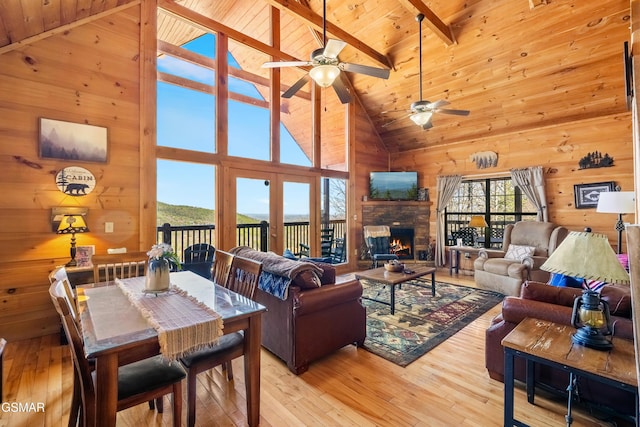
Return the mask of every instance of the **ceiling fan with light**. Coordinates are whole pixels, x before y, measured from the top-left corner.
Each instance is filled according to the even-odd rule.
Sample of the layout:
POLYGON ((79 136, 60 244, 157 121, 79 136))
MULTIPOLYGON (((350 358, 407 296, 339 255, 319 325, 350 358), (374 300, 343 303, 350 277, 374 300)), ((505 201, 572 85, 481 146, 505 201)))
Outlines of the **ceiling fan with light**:
MULTIPOLYGON (((425 16, 423 14, 419 14, 415 17, 419 24, 419 82, 420 100, 412 103, 410 107, 410 113, 409 117, 415 124, 420 126, 425 130, 433 127, 431 120, 434 113, 440 113, 463 116, 469 115, 471 111, 467 110, 444 109, 440 108, 450 103, 445 100, 440 100, 433 102, 427 101, 422 99, 423 90, 422 85, 422 22, 425 16)), ((399 119, 397 119, 383 125, 384 128, 399 119)), ((392 112, 387 110, 385 113, 392 112)))
POLYGON ((343 62, 339 61, 338 56, 347 44, 343 41, 332 39, 326 40, 326 0, 323 0, 323 41, 324 47, 313 51, 310 56, 310 61, 281 61, 267 62, 261 65, 265 68, 292 67, 307 66, 312 66, 311 70, 290 87, 282 96, 284 98, 290 98, 308 82, 310 78, 317 84, 324 88, 332 86, 340 100, 342 104, 350 102, 351 98, 347 89, 342 79, 341 71, 358 73, 384 79, 388 79, 391 70, 362 65, 343 62))

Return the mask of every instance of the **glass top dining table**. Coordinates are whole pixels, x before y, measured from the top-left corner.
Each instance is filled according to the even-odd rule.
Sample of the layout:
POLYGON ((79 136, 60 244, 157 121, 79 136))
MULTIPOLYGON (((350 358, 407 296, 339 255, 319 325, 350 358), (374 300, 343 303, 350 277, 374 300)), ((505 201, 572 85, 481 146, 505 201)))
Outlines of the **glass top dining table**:
MULTIPOLYGON (((96 367, 96 413, 98 426, 115 426, 117 407, 117 374, 119 366, 159 354, 160 349, 156 330, 150 326, 137 308, 133 305, 114 281, 77 286, 79 309, 86 357, 95 359, 96 367)), ((265 311, 265 307, 241 295, 215 284, 208 280, 189 271, 171 273, 171 283, 185 291, 192 297, 205 304, 221 316, 223 323, 223 333, 227 334, 241 330, 245 331, 244 372, 245 376, 248 425, 254 426, 259 424, 260 402, 260 371, 261 315, 265 311)), ((141 280, 141 278, 122 279, 124 285, 129 280, 141 280)))

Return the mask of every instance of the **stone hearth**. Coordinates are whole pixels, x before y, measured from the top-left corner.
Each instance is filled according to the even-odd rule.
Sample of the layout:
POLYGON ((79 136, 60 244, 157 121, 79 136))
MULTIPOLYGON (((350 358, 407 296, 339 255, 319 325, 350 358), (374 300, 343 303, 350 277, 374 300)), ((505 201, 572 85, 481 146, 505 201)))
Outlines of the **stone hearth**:
POLYGON ((414 228, 413 257, 416 261, 420 259, 420 255, 427 252, 429 241, 429 230, 430 208, 432 203, 427 201, 368 201, 362 203, 362 222, 363 226, 372 225, 387 225, 391 228, 414 228))

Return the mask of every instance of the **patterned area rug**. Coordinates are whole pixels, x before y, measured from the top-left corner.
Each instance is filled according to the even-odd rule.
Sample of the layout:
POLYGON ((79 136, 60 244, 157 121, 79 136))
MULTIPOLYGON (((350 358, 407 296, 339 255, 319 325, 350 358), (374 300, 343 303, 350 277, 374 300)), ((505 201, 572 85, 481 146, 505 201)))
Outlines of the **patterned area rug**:
MULTIPOLYGON (((395 315, 390 315, 390 306, 369 299, 363 298, 367 313, 367 335, 364 346, 367 350, 401 366, 406 366, 441 343, 501 301, 504 296, 496 292, 488 291, 436 281, 436 296, 431 297, 430 277, 428 281, 417 281, 430 286, 426 287, 413 286, 411 281, 402 284, 401 288, 396 286, 395 297, 395 315)), ((364 290, 363 297, 384 301, 390 301, 389 286, 366 280, 361 280, 364 290)))

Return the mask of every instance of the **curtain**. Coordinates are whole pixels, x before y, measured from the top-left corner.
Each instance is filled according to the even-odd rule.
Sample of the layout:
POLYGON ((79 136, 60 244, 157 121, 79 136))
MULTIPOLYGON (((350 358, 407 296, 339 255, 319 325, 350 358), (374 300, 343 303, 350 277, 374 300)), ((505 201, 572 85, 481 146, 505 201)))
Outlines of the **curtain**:
POLYGON ((510 171, 512 180, 522 191, 529 199, 533 203, 537 210, 537 220, 539 221, 548 222, 548 213, 547 206, 543 173, 542 167, 538 166, 520 169, 513 169, 510 171))
POLYGON ((446 253, 445 249, 446 245, 445 214, 445 208, 459 186, 462 180, 462 175, 453 175, 449 176, 438 176, 437 181, 436 234, 435 263, 437 267, 442 267, 446 265, 446 253))

